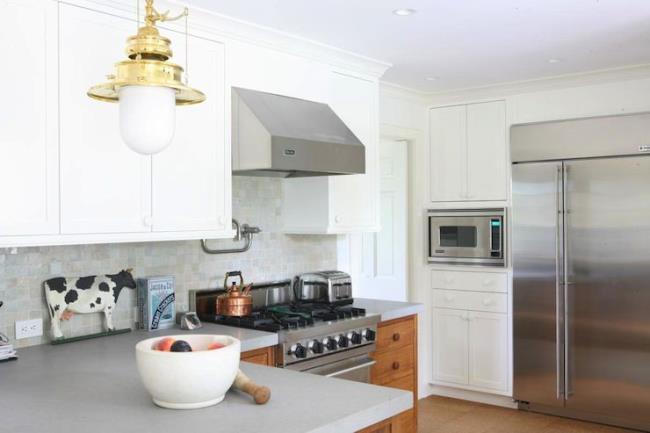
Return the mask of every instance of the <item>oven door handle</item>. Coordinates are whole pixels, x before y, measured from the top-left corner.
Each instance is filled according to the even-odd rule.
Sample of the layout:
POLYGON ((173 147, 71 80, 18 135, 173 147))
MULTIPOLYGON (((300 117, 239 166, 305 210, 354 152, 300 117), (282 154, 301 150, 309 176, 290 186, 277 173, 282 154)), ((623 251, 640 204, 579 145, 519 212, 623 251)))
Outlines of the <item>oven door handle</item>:
POLYGON ((346 359, 325 365, 306 370, 304 372, 330 377, 334 377, 353 371, 373 366, 377 362, 368 356, 361 357, 350 359, 346 359))

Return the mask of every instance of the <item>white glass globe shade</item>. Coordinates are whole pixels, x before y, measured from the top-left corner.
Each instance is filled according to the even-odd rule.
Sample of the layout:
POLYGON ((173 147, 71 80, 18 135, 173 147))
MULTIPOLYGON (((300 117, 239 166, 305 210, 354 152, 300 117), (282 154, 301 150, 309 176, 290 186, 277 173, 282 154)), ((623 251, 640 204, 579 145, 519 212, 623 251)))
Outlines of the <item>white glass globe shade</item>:
POLYGON ((122 138, 129 148, 140 154, 148 155, 160 152, 170 144, 173 138, 175 129, 175 90, 171 88, 158 86, 126 86, 119 90, 120 129, 122 138))

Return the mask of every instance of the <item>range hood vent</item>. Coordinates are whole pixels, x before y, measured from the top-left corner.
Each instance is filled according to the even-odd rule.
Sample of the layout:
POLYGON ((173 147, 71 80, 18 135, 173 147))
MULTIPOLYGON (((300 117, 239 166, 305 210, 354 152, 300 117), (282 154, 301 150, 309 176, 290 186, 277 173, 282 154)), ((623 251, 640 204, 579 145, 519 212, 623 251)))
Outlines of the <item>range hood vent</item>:
POLYGON ((365 173, 365 148, 361 142, 327 104, 240 88, 232 88, 232 169, 234 175, 258 176, 291 178, 296 177, 361 174, 365 173))

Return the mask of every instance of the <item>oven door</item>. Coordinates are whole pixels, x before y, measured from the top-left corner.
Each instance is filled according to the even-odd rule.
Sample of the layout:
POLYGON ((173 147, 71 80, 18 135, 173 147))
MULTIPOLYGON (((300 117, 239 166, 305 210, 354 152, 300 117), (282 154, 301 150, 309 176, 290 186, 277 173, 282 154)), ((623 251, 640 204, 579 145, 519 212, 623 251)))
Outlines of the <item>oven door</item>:
POLYGON ((481 214, 451 215, 429 214, 429 262, 466 263, 497 265, 504 265, 503 242, 503 215, 493 214, 487 215, 481 214))
POLYGON ((334 377, 344 379, 366 383, 370 383, 370 374, 372 366, 377 362, 366 355, 364 355, 359 357, 344 359, 306 370, 303 372, 330 377, 334 377))

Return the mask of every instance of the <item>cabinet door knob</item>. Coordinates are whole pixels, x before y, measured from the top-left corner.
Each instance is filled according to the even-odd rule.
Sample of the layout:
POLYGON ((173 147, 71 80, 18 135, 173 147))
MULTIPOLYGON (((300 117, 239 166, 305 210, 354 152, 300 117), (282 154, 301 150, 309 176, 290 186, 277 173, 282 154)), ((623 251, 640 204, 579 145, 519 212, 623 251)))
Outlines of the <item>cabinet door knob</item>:
POLYGON ((400 334, 398 333, 394 333, 392 337, 393 341, 395 341, 396 342, 400 340, 400 334))
POLYGON ((223 216, 219 216, 218 219, 218 223, 221 225, 225 224, 224 223, 224 218, 223 216))
POLYGON ((148 227, 151 227, 152 225, 152 217, 150 216, 145 216, 143 219, 143 224, 148 227))
POLYGON ((335 223, 340 223, 341 221, 341 217, 337 215, 334 219, 335 223))
POLYGON ((392 363, 392 366, 393 370, 398 370, 400 366, 400 363, 396 361, 392 363))

